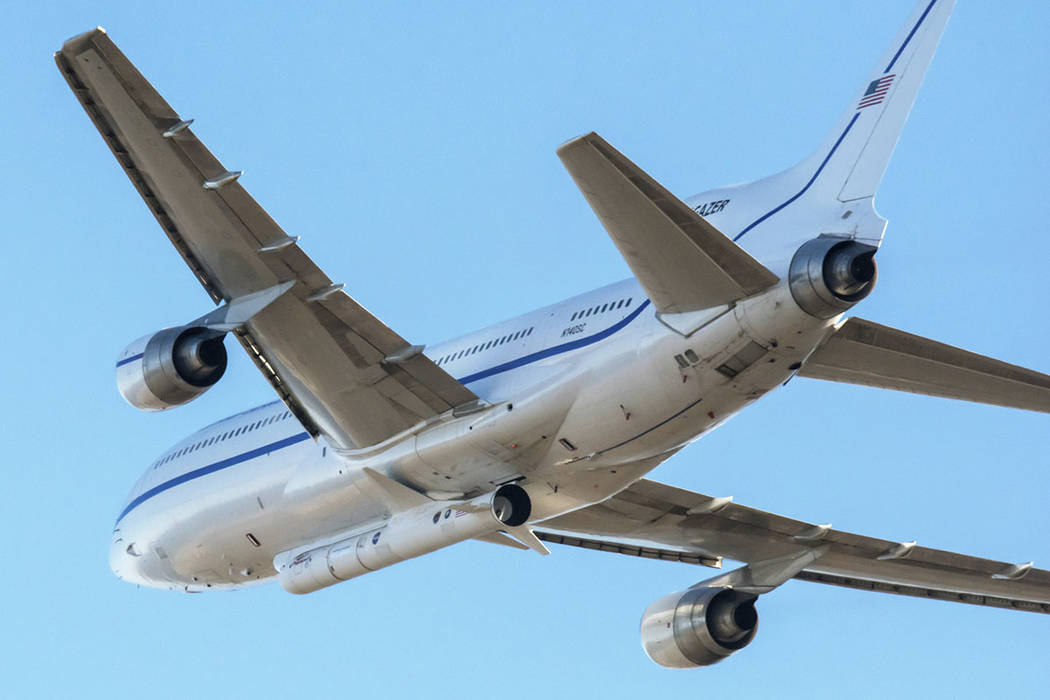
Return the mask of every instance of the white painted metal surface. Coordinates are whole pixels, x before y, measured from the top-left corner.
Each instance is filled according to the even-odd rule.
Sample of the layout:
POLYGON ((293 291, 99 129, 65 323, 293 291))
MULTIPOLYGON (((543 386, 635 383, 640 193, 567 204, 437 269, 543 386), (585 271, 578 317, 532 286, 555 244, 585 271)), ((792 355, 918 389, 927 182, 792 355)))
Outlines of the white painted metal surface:
MULTIPOLYGON (((801 247, 817 238, 878 246, 887 224, 874 210, 873 197, 954 3, 922 1, 825 142, 800 165, 771 177, 678 200, 594 133, 563 146, 562 158, 639 278, 619 282, 431 347, 414 346, 363 309, 317 267, 244 190, 234 173, 218 162, 100 29, 70 40, 55 57, 63 74, 184 259, 216 301, 244 299, 273 288, 283 292, 229 327, 281 398, 191 434, 155 461, 133 488, 114 528, 110 562, 115 574, 132 583, 188 591, 245 586, 277 577, 292 592, 307 592, 472 537, 498 542, 500 529, 534 550, 546 551, 530 528, 538 525, 610 542, 610 551, 649 551, 709 563, 728 555, 761 569, 774 556, 805 562, 795 578, 847 586, 853 575, 872 591, 896 585, 965 602, 1050 611, 1050 585, 1045 571, 863 538, 639 480, 659 463, 788 380, 815 356, 812 375, 963 398, 1047 410, 1050 377, 997 362, 994 372, 1023 387, 1024 403, 1011 402, 1009 390, 970 383, 972 356, 908 335, 915 358, 937 354, 939 390, 923 383, 919 361, 884 360, 881 371, 909 373, 875 380, 843 358, 858 339, 836 337, 842 317, 805 311, 788 270, 801 247), (507 483, 527 494, 528 516, 522 523, 499 518, 496 490, 507 483)), ((859 257, 836 268, 864 293, 842 305, 847 309, 875 285, 859 257)), ((118 382, 128 387, 148 337, 130 346, 118 363, 118 382)), ((677 665, 694 665, 670 637, 655 644, 677 665)), ((810 287, 828 283, 819 260, 806 281, 810 287)), ((149 394, 147 407, 166 407, 164 397, 149 394)))

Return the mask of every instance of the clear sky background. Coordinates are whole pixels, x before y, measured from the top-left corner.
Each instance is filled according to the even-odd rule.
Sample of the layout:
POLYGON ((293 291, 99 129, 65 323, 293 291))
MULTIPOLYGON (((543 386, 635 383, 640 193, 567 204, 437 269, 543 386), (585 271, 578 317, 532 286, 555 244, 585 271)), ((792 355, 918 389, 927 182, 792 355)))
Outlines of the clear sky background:
MULTIPOLYGON (((3 3, 7 38, 1 49, 5 282, 2 427, 6 454, 0 512, 6 536, 0 668, 7 697, 671 697, 1044 697, 1050 680, 1050 618, 1037 615, 790 583, 760 601, 760 630, 752 646, 720 665, 684 673, 652 665, 639 647, 637 620, 651 600, 713 574, 707 569, 559 548, 549 558, 471 542, 304 597, 289 596, 274 584, 238 592, 189 595, 135 588, 112 577, 106 561, 111 525, 139 472, 175 440, 214 420, 272 399, 272 391, 234 344, 227 378, 198 402, 162 415, 138 413, 121 400, 114 386, 113 360, 127 341, 194 318, 212 307, 108 152, 52 63, 51 53, 68 37, 100 24, 230 169, 245 169, 241 182, 346 290, 413 343, 432 343, 630 275, 629 271, 553 153, 559 143, 593 128, 681 196, 766 175, 793 164, 818 144, 912 9, 912 0, 813 2, 568 3, 234 4, 182 0, 163 3, 3 3)), ((879 211, 890 220, 876 292, 857 309, 865 317, 1043 371, 1050 371, 1047 321, 1048 49, 1050 6, 1045 2, 962 2, 951 20, 878 196, 879 211)), ((665 464, 652 478, 845 530, 1050 567, 1050 416, 797 379, 665 464)))

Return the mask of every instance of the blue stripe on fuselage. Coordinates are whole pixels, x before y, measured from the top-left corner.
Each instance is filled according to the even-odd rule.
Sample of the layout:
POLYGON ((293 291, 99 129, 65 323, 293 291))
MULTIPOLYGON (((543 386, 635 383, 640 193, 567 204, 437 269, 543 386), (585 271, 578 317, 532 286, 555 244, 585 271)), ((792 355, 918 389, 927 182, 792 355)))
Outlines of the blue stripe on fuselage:
MULTIPOLYGON (((164 482, 144 492, 132 500, 118 516, 117 524, 132 510, 147 500, 167 490, 186 482, 236 465, 266 454, 303 441, 309 438, 309 434, 304 432, 190 471, 164 482)), ((641 313, 651 303, 647 299, 633 312, 622 320, 610 327, 591 336, 545 349, 459 379, 464 384, 492 376, 553 356, 581 348, 603 340, 625 327, 641 313)))
POLYGON ((193 479, 225 469, 303 441, 310 438, 309 434, 304 432, 283 439, 213 463, 185 473, 164 482, 144 492, 130 502, 120 514, 117 519, 118 524, 129 512, 147 500, 167 490, 193 479))
POLYGON ((536 362, 553 356, 574 350, 596 343, 608 337, 622 329, 637 317, 650 303, 647 298, 636 310, 614 325, 593 335, 548 348, 496 366, 462 377, 457 380, 463 384, 467 384, 536 362))

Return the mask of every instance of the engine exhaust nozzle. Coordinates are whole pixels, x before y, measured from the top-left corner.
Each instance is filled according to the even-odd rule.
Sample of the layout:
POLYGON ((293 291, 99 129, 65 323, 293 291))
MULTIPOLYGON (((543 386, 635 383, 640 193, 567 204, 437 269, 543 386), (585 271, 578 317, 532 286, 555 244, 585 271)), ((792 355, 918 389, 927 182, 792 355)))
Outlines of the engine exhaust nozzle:
POLYGON ((877 278, 877 266, 874 258, 877 248, 851 239, 824 235, 806 242, 796 252, 789 267, 789 287, 793 298, 802 310, 818 318, 831 318, 843 312, 868 295, 874 288, 877 278))

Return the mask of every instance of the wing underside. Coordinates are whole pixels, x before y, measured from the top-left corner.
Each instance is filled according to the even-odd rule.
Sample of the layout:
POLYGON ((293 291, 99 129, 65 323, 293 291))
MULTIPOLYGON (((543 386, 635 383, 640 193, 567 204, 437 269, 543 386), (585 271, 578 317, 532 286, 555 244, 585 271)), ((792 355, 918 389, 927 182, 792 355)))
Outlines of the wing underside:
POLYGON ((549 541, 645 557, 718 566, 720 557, 754 563, 802 553, 807 549, 821 547, 824 553, 794 576, 798 579, 859 589, 1050 614, 1050 571, 1031 568, 1030 564, 1012 564, 854 534, 773 514, 648 480, 642 480, 602 503, 540 523, 537 534, 549 541))
POLYGON ((293 286, 234 333, 272 386, 312 434, 324 433, 337 446, 350 448, 373 444, 452 408, 475 401, 477 397, 344 292, 298 246, 236 181, 240 173, 225 168, 188 128, 190 120, 183 120, 99 28, 67 41, 55 56, 56 64, 101 135, 180 255, 215 302, 234 300, 293 280, 293 286))
POLYGON ((800 376, 1038 411, 1050 412, 1050 376, 859 318, 854 317, 847 320, 809 357, 800 371, 800 376))
POLYGON ((597 134, 591 133, 564 144, 556 152, 657 309, 665 313, 679 313, 721 306, 758 293, 774 285, 779 280, 775 275, 597 134))

